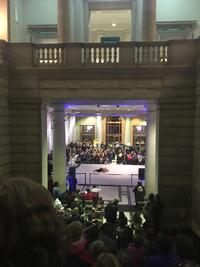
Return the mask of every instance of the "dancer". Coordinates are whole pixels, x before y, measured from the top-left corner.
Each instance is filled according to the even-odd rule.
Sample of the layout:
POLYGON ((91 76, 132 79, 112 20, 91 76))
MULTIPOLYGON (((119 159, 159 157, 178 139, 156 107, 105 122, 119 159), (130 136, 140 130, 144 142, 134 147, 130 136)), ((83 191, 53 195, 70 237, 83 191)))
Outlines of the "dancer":
POLYGON ((105 173, 109 171, 107 168, 101 168, 103 167, 100 168, 93 171, 94 172, 100 172, 105 173))

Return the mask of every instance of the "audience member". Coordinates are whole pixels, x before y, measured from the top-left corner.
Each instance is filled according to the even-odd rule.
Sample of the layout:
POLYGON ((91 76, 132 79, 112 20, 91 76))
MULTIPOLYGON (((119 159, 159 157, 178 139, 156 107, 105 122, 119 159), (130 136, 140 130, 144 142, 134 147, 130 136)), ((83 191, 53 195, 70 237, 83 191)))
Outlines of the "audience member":
POLYGON ((119 263, 117 259, 113 254, 109 253, 102 253, 98 258, 96 263, 95 266, 96 267, 120 267, 119 263))
POLYGON ((65 231, 65 227, 62 220, 58 217, 54 208, 52 198, 49 192, 43 187, 41 185, 24 178, 14 178, 10 179, 5 179, 0 182, 0 234, 1 238, 0 245, 0 262, 1 266, 7 266, 20 267, 24 266, 35 267, 57 267, 61 266, 61 251, 63 251, 64 240, 66 235, 65 231))

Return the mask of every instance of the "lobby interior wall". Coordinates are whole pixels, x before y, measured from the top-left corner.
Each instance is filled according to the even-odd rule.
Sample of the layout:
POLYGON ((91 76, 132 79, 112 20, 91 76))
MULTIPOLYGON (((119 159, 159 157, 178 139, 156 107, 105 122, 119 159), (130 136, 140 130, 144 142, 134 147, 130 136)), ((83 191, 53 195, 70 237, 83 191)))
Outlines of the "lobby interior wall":
POLYGON ((10 122, 9 115, 8 92, 8 67, 6 57, 7 52, 6 43, 2 42, 0 42, 0 177, 5 177, 10 175, 10 145, 9 126, 10 122))
POLYGON ((157 0, 157 16, 156 20, 159 21, 189 21, 196 20, 197 22, 197 26, 194 33, 194 38, 197 38, 200 34, 200 11, 199 13, 200 7, 200 1, 196 0, 189 0, 191 1, 185 0, 157 0))
POLYGON ((23 45, 20 44, 15 46, 15 50, 11 44, 9 53, 10 57, 9 78, 9 95, 10 117, 10 131, 11 153, 11 175, 27 177, 34 179, 35 181, 42 182, 41 172, 42 174, 41 165, 42 167, 41 157, 41 101, 38 92, 38 78, 34 69, 35 68, 30 69, 30 63, 32 66, 32 50, 25 50, 23 45))
POLYGON ((80 140, 80 126, 83 125, 94 125, 95 127, 95 131, 96 129, 96 116, 91 116, 85 117, 85 116, 83 117, 76 117, 76 140, 80 140))
POLYGON ((193 227, 199 235, 200 237, 200 209, 199 205, 200 201, 200 154, 200 42, 197 43, 199 43, 198 48, 199 58, 198 56, 196 69, 197 81, 196 93, 197 97, 196 103, 195 124, 195 128, 194 149, 194 166, 193 170, 194 178, 192 190, 193 191, 192 208, 192 225, 193 227))
MULTIPOLYGON (((163 222, 170 224, 177 222, 190 225, 190 215, 192 203, 192 193, 193 171, 193 151, 194 129, 195 98, 191 97, 185 98, 180 97, 175 99, 161 99, 159 104, 160 106, 160 116, 159 139, 159 169, 158 182, 159 192, 164 203, 163 222)), ((194 91, 192 87, 192 80, 189 90, 194 91)), ((183 81, 182 87, 185 86, 183 81)))
MULTIPOLYGON (((30 42, 30 34, 27 30, 27 25, 32 25, 57 24, 57 1, 53 0, 47 0, 43 1, 39 0, 12 0, 11 3, 10 17, 11 27, 11 42, 30 42)), ((197 20, 197 27, 195 31, 195 38, 200 35, 200 12, 199 14, 200 6, 200 2, 197 0, 161 0, 157 0, 157 21, 186 21, 197 20)), ((78 11, 75 12, 78 13, 78 11)))

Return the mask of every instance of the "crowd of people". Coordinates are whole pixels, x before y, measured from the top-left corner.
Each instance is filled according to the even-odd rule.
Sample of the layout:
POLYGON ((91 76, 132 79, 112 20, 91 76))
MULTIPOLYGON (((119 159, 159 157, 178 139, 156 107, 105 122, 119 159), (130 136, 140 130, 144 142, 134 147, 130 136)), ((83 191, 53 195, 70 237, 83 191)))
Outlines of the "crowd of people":
MULTIPOLYGON (((107 203, 98 198, 94 199, 91 193, 92 189, 89 189, 84 192, 77 192, 71 193, 66 191, 54 202, 49 191, 39 184, 27 179, 21 178, 13 178, 0 181, 0 262, 2 267, 19 267, 23 266, 38 267, 65 267, 69 266, 78 267, 169 267, 177 266, 190 267, 198 266, 198 256, 199 248, 198 243, 194 243, 194 239, 191 231, 187 228, 180 229, 173 227, 161 231, 156 228, 152 218, 144 214, 146 222, 139 222, 138 216, 144 209, 139 205, 133 215, 133 219, 130 222, 123 211, 119 210, 118 199, 107 203), (102 212, 105 220, 102 220, 102 212)), ((152 215, 154 203, 149 210, 152 215)), ((139 183, 137 191, 141 191, 141 186, 139 183)))
POLYGON ((68 145, 66 154, 68 161, 70 158, 71 153, 77 156, 77 160, 81 162, 81 163, 94 164, 108 164, 112 163, 113 160, 116 160, 117 165, 118 164, 143 165, 145 164, 145 150, 143 149, 138 149, 138 147, 126 146, 122 144, 118 143, 112 144, 102 144, 99 146, 95 146, 91 143, 82 143, 77 141, 73 143, 73 142, 68 145))

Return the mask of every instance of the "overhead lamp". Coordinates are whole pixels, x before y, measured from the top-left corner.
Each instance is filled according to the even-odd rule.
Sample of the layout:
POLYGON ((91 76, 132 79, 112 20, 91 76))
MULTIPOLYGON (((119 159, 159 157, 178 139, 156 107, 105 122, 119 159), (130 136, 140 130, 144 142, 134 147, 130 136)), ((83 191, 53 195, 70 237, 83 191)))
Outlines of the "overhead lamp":
POLYGON ((116 27, 116 23, 112 23, 112 27, 116 27))

